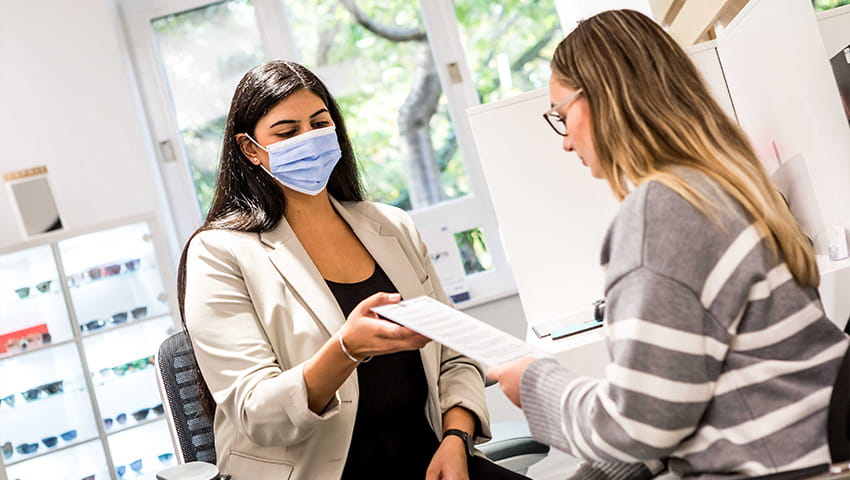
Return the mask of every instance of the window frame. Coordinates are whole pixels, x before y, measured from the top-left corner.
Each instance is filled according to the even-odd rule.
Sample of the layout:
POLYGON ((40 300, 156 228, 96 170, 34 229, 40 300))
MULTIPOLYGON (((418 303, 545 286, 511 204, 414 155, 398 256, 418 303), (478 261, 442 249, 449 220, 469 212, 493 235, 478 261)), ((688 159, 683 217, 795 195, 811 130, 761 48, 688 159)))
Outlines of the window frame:
MULTIPOLYGON (((466 109, 479 105, 477 88, 466 58, 452 0, 419 0, 420 11, 430 44, 470 186, 470 194, 409 212, 417 226, 423 231, 447 227, 453 233, 478 228, 483 229, 488 251, 492 258, 492 269, 465 276, 471 299, 457 304, 459 308, 471 307, 516 294, 517 290, 498 228, 498 224, 467 116, 466 109)), ((173 104, 169 96, 166 73, 160 62, 150 21, 155 18, 218 3, 210 0, 118 0, 119 12, 125 29, 137 81, 142 96, 163 189, 168 200, 175 231, 181 243, 203 222, 186 153, 183 149, 173 104)), ((291 36, 284 0, 252 0, 264 58, 292 58, 300 62, 300 55, 291 36)))

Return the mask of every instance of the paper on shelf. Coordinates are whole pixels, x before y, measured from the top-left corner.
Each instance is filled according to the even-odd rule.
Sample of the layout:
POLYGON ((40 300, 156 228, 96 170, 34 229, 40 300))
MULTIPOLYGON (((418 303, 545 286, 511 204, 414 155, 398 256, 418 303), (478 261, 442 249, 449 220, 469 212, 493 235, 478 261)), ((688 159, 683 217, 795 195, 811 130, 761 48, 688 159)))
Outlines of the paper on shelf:
POLYGON ((550 354, 477 319, 427 296, 423 296, 393 304, 371 308, 376 313, 453 349, 487 366, 494 366, 528 357, 548 357, 550 354))

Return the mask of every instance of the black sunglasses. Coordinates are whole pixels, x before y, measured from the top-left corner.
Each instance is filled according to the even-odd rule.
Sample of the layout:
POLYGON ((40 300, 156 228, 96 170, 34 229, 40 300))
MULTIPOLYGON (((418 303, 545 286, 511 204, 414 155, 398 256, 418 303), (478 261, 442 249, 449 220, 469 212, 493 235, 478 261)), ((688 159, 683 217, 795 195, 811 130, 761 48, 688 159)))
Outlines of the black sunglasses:
POLYGON ((21 392, 21 394, 27 402, 35 401, 35 400, 60 393, 64 392, 64 380, 58 381, 46 384, 21 392))
POLYGON ((112 323, 117 324, 125 323, 128 319, 128 316, 131 316, 135 320, 146 316, 148 311, 147 306, 141 306, 133 309, 129 311, 119 312, 112 315, 112 323))

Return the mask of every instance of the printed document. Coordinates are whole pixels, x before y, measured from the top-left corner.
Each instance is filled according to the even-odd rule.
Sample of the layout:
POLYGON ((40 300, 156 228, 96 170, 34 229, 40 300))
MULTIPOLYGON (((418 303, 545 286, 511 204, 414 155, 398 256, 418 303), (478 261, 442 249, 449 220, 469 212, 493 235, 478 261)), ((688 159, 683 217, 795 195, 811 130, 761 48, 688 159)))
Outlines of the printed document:
POLYGON ((430 297, 422 296, 394 304, 375 307, 373 311, 390 320, 407 327, 435 341, 451 348, 487 366, 494 366, 528 357, 547 357, 548 353, 462 312, 446 305, 430 297))

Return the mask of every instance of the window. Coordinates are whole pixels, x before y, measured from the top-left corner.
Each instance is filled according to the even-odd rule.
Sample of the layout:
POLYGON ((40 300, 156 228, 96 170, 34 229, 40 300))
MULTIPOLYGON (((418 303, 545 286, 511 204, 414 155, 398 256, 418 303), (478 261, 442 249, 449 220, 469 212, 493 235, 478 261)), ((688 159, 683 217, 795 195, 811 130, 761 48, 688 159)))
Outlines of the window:
POLYGON ((835 8, 846 5, 850 5, 850 0, 811 0, 816 12, 829 10, 835 8))
POLYGON ((209 205, 214 185, 224 121, 236 81, 253 65, 274 57, 299 61, 324 79, 342 108, 370 199, 408 209, 421 229, 444 228, 453 233, 464 258, 471 305, 516 291, 497 231, 497 225, 465 114, 468 107, 547 85, 549 74, 548 59, 562 35, 553 0, 504 0, 496 3, 477 0, 252 0, 118 0, 129 37, 154 140, 159 147, 161 173, 179 237, 186 239, 200 222, 209 205))
POLYGON ((223 131, 231 96, 239 80, 246 70, 263 61, 261 42, 256 30, 254 9, 247 0, 230 0, 152 19, 150 23, 174 109, 181 147, 189 164, 201 211, 206 213, 211 202, 216 179, 218 159, 223 131))

